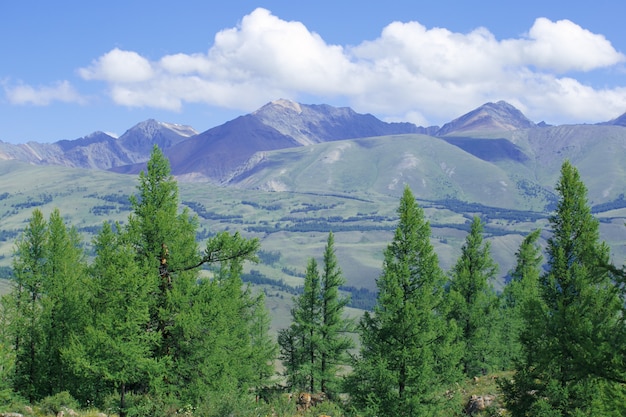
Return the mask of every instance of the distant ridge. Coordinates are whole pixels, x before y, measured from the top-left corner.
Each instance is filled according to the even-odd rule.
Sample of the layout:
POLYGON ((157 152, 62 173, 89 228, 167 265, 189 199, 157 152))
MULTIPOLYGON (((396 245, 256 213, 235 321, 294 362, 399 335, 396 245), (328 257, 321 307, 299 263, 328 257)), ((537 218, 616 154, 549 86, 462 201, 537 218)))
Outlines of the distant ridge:
POLYGON ((623 114, 617 118, 607 122, 603 123, 604 124, 610 125, 621 126, 626 127, 626 113, 623 114))

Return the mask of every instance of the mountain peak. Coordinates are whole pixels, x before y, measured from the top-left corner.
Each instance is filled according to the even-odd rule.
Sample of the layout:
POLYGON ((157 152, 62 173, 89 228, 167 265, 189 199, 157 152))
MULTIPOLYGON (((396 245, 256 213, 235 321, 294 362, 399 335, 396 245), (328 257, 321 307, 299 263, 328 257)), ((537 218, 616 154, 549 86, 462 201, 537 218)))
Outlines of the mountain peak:
POLYGON ((144 135, 153 138, 158 135, 164 130, 172 131, 181 136, 189 137, 197 134, 198 132, 190 126, 161 122, 154 119, 148 119, 130 128, 122 137, 130 132, 142 133, 144 135))
POLYGON ((495 103, 491 102, 486 103, 472 111, 444 125, 437 133, 438 136, 442 136, 472 131, 508 131, 535 127, 536 125, 525 116, 522 112, 512 105, 504 101, 499 101, 495 103))
POLYGON ((281 98, 270 102, 250 114, 260 117, 270 117, 275 115, 278 113, 289 113, 302 114, 302 105, 298 103, 291 100, 281 98))
POLYGON ((138 152, 142 153, 149 152, 155 144, 163 149, 168 148, 198 133, 191 127, 189 126, 160 122, 153 119, 148 119, 137 124, 126 131, 119 139, 120 143, 126 148, 134 152, 138 152))

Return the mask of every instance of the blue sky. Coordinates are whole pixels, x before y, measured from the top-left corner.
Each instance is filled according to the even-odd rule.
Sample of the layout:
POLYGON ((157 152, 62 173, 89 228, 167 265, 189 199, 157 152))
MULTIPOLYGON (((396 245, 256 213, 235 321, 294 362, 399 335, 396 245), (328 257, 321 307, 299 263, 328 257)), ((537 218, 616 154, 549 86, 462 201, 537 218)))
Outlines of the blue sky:
POLYGON ((79 138, 97 130, 118 135, 147 118, 191 126, 200 132, 252 111, 270 101, 283 97, 304 103, 349 106, 361 113, 371 113, 385 121, 408 121, 421 125, 441 125, 488 101, 507 100, 533 120, 551 123, 592 123, 609 120, 626 112, 626 3, 619 1, 415 1, 255 1, 239 0, 216 2, 201 1, 111 0, 106 2, 22 0, 0 2, 0 140, 13 143, 44 142, 79 138))

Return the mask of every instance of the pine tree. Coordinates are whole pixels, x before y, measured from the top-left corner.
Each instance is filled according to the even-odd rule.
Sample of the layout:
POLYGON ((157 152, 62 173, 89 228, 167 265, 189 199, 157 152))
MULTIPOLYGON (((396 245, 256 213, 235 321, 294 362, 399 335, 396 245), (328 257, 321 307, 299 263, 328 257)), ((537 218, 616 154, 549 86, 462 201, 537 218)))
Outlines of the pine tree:
POLYGON ((347 362, 347 351, 354 345, 346 333, 353 331, 351 321, 344 318, 344 311, 349 299, 340 296, 339 287, 345 283, 336 257, 334 245, 334 235, 330 231, 323 257, 323 270, 320 276, 317 260, 313 258, 309 260, 306 271, 303 292, 295 301, 292 311, 293 322, 289 328, 279 331, 278 341, 281 348, 281 358, 284 364, 289 386, 314 392, 320 391, 332 396, 338 388, 338 374, 339 366, 347 362))
POLYGON ((252 303, 248 294, 243 290, 240 275, 242 261, 254 259, 259 246, 258 239, 244 239, 238 234, 220 233, 208 240, 204 251, 200 254, 196 240, 197 219, 185 208, 179 213, 178 187, 170 172, 169 163, 161 151, 155 146, 147 165, 147 171, 140 174, 137 195, 131 197, 132 211, 124 237, 135 249, 138 263, 146 268, 146 284, 155 289, 150 308, 149 330, 160 335, 153 357, 164 363, 166 372, 162 377, 163 386, 159 390, 180 400, 196 404, 206 396, 207 390, 235 389, 249 382, 250 376, 249 363, 242 358, 251 356, 249 320, 252 303), (199 270, 204 264, 217 266, 218 274, 212 279, 200 279, 199 270))
POLYGON ((453 268, 449 292, 449 298, 452 305, 451 310, 451 316, 458 324, 462 332, 461 339, 465 346, 465 351, 462 361, 464 374, 469 377, 485 374, 500 365, 497 342, 497 296, 491 283, 497 272, 497 266, 491 257, 489 242, 484 241, 482 235, 483 227, 479 217, 474 217, 469 233, 463 246, 461 255, 453 268))
POLYGON ((502 384, 508 406, 515 416, 535 415, 540 416, 624 415, 623 399, 625 395, 621 351, 617 343, 624 335, 623 303, 607 269, 609 253, 607 245, 599 240, 599 222, 592 216, 586 195, 586 189, 575 167, 567 161, 562 165, 560 178, 556 187, 559 197, 556 211, 550 218, 552 235, 547 246, 548 270, 541 276, 539 289, 540 299, 531 304, 525 315, 526 325, 522 335, 523 359, 517 367, 514 381, 502 384))
POLYGON ((294 306, 291 311, 292 323, 290 327, 279 334, 279 343, 281 347, 281 358, 286 367, 286 374, 289 387, 316 392, 320 386, 320 370, 319 361, 321 317, 322 301, 320 276, 317 262, 314 258, 310 258, 307 265, 305 276, 303 293, 295 299, 294 306))
POLYGON ((324 253, 324 263, 321 278, 321 325, 319 330, 320 336, 320 390, 328 395, 332 395, 337 390, 338 380, 338 366, 347 363, 347 351, 353 347, 353 343, 347 333, 353 330, 352 323, 344 318, 344 310, 349 301, 349 297, 340 297, 339 288, 346 283, 338 264, 334 246, 334 235, 330 231, 324 253))
POLYGON ((384 252, 383 272, 377 280, 378 296, 373 315, 366 312, 360 323, 361 356, 354 364, 354 371, 346 383, 356 407, 373 415, 386 416, 422 416, 437 415, 446 405, 442 393, 447 385, 459 377, 459 350, 453 343, 457 331, 453 322, 447 321, 443 301, 445 277, 439 266, 438 259, 430 242, 430 224, 425 220, 423 210, 418 206, 410 189, 406 186, 398 210, 400 219, 392 242, 384 252))
POLYGON ((159 362, 151 355, 159 336, 157 332, 146 331, 146 324, 149 320, 149 300, 151 288, 145 284, 143 271, 141 265, 137 263, 133 248, 122 240, 119 234, 113 232, 110 223, 104 223, 102 229, 94 241, 95 258, 90 270, 89 300, 90 310, 88 315, 89 321, 82 335, 73 339, 70 346, 65 353, 76 373, 81 374, 83 383, 89 381, 90 387, 95 388, 88 398, 100 406, 112 387, 119 395, 119 414, 124 417, 127 412, 126 396, 128 392, 144 390, 150 387, 151 375, 159 375, 162 371, 159 367, 159 362))
POLYGON ((40 210, 35 210, 26 229, 17 242, 13 265, 16 281, 10 304, 13 315, 10 319, 10 332, 14 340, 15 358, 14 390, 32 401, 66 390, 76 395, 83 387, 70 370, 63 354, 71 339, 81 334, 84 328, 86 313, 86 284, 85 265, 79 237, 75 229, 65 225, 59 211, 55 208, 46 222, 40 210))
POLYGON ((503 343, 502 359, 503 358, 503 369, 511 369, 514 363, 521 359, 521 350, 520 335, 524 326, 524 313, 530 303, 538 300, 540 270, 543 259, 538 241, 542 230, 538 229, 525 236, 516 254, 516 267, 510 274, 510 280, 503 290, 501 306, 501 321, 502 327, 501 332, 503 343))
POLYGON ((65 224, 58 209, 54 209, 49 217, 47 235, 47 271, 43 286, 45 295, 42 299, 42 319, 43 333, 45 342, 43 346, 46 353, 46 364, 44 368, 46 374, 45 395, 51 395, 64 391, 69 391, 75 396, 79 396, 83 386, 71 373, 67 362, 64 357, 64 352, 73 338, 78 337, 83 333, 88 315, 87 308, 87 283, 86 264, 81 240, 75 228, 65 224))
POLYGON ((35 209, 24 232, 17 240, 15 254, 13 260, 13 268, 15 276, 15 286, 11 294, 11 300, 14 316, 9 319, 15 354, 15 375, 13 383, 14 390, 32 402, 36 399, 41 398, 40 384, 44 377, 42 371, 45 357, 42 346, 43 334, 41 319, 41 300, 44 295, 43 288, 47 272, 47 223, 41 210, 35 209))

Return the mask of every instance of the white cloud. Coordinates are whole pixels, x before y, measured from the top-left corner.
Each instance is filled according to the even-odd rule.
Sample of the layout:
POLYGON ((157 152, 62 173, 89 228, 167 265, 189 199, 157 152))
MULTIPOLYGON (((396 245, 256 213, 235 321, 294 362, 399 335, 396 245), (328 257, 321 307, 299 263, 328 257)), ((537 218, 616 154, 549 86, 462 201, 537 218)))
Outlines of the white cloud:
POLYGON ((569 20, 562 20, 553 22, 545 18, 539 18, 535 22, 528 35, 529 39, 521 42, 521 48, 528 64, 533 64, 540 68, 562 72, 573 71, 589 71, 594 69, 613 65, 624 61, 624 55, 614 50, 611 44, 603 35, 595 34, 582 28, 569 20))
POLYGON ((135 52, 114 49, 78 71, 85 80, 105 80, 114 102, 126 106, 154 107, 178 111, 187 103, 200 103, 249 111, 277 98, 319 97, 321 103, 336 97, 349 102, 357 111, 370 112, 395 121, 405 116, 428 124, 449 120, 487 101, 506 100, 521 108, 531 118, 545 118, 549 121, 572 120, 589 121, 590 116, 605 121, 626 109, 625 88, 597 89, 575 79, 575 73, 617 66, 625 61, 624 55, 616 50, 604 36, 593 33, 567 20, 553 22, 544 18, 537 19, 526 35, 518 38, 499 40, 485 28, 478 28, 468 33, 456 33, 444 28, 428 28, 417 22, 393 22, 383 29, 379 37, 352 47, 327 44, 319 34, 310 31, 300 22, 283 20, 260 7, 243 18, 237 27, 225 29, 216 34, 213 45, 206 53, 166 55, 156 61, 151 61, 135 52))
POLYGON ((133 83, 146 81, 153 77, 153 71, 150 62, 135 52, 129 51, 125 51, 115 48, 98 59, 94 61, 90 67, 79 69, 79 73, 85 80, 101 80, 113 83, 133 83))
POLYGON ((61 81, 52 86, 47 86, 33 87, 29 85, 21 83, 14 85, 10 85, 3 83, 7 99, 11 103, 21 105, 30 104, 38 106, 46 106, 56 101, 60 102, 71 103, 84 104, 86 101, 75 89, 68 81, 61 81))

